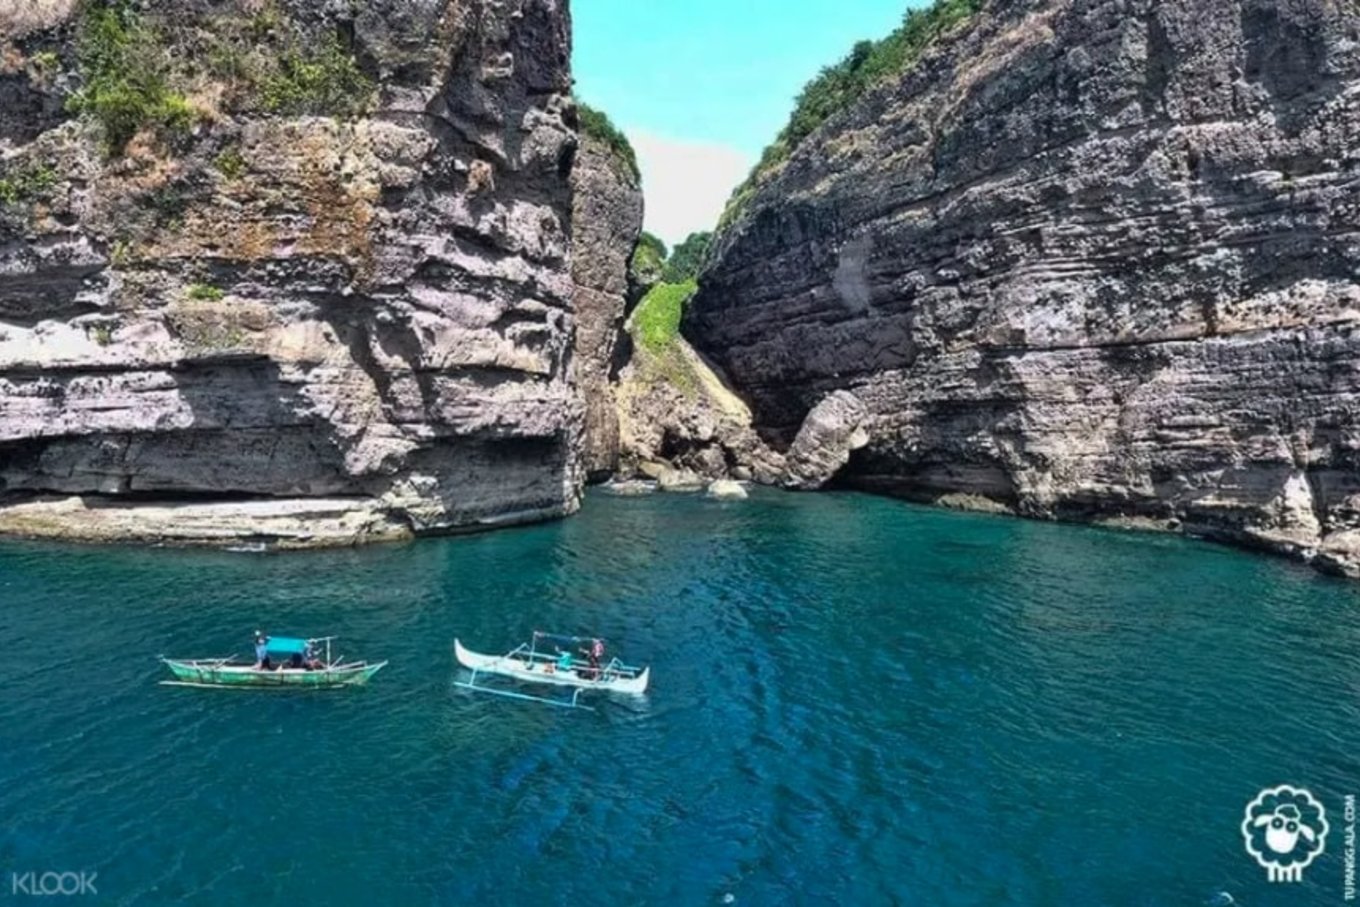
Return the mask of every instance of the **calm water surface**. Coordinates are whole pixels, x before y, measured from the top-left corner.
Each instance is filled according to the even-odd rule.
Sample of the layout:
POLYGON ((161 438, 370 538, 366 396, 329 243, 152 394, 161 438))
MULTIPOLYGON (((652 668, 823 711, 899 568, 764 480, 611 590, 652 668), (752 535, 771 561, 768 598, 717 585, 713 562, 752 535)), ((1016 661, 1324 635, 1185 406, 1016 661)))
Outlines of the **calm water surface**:
POLYGON ((1165 905, 1342 904, 1341 797, 1360 792, 1360 589, 1284 563, 1177 539, 937 512, 858 495, 788 496, 766 491, 747 502, 593 496, 577 519, 523 530, 359 551, 281 556, 0 544, 0 902, 13 901, 11 871, 96 870, 101 904, 658 904, 1165 905), (654 673, 649 699, 576 713, 475 695, 454 687, 453 637, 481 650, 503 649, 535 628, 604 634, 654 673), (345 655, 392 660, 368 690, 298 694, 165 688, 155 655, 214 656, 245 650, 256 626, 281 635, 340 633, 345 655), (1287 782, 1309 786, 1334 813, 1334 837, 1301 886, 1270 885, 1243 849, 1237 828, 1246 802, 1263 787, 1287 782))

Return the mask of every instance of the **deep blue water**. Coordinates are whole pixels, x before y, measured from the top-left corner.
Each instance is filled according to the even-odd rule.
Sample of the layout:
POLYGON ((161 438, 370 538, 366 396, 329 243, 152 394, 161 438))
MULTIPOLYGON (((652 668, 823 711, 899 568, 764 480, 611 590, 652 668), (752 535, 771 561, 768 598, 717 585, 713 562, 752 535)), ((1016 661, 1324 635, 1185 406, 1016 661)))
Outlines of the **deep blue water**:
POLYGON ((97 902, 160 904, 627 904, 1194 905, 1265 905, 1342 903, 1341 797, 1360 792, 1360 588, 1273 560, 1179 539, 939 512, 859 495, 789 496, 767 491, 746 502, 592 496, 578 518, 541 527, 367 550, 280 556, 0 543, 0 901, 13 900, 11 871, 97 871, 97 902), (646 701, 573 712, 471 694, 454 687, 453 637, 485 651, 506 647, 535 628, 605 634, 629 660, 653 665, 654 688, 646 701), (156 655, 211 656, 245 650, 256 626, 281 634, 342 634, 347 655, 392 660, 369 689, 298 694, 165 688, 156 655), (1334 814, 1329 849, 1298 886, 1271 885, 1241 846, 1242 809, 1260 788, 1287 782, 1309 787, 1334 814))

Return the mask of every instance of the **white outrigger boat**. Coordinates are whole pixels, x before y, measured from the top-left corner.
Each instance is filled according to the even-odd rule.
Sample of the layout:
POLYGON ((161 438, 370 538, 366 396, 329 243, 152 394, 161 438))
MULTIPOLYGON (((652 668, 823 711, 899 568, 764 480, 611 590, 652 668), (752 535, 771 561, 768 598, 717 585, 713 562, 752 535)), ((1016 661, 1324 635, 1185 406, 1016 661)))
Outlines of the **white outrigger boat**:
POLYGON ((457 663, 473 672, 468 681, 455 681, 456 686, 480 692, 572 708, 591 708, 578 702, 582 691, 598 691, 634 695, 644 694, 650 681, 650 668, 629 667, 614 657, 596 667, 571 655, 564 656, 559 645, 594 644, 600 642, 596 638, 557 635, 535 631, 530 642, 522 644, 504 655, 486 655, 468 650, 456 638, 454 644, 457 663), (479 682, 480 675, 493 675, 525 682, 569 688, 573 691, 569 701, 494 688, 479 682), (555 653, 539 651, 539 642, 548 642, 559 648, 555 653))

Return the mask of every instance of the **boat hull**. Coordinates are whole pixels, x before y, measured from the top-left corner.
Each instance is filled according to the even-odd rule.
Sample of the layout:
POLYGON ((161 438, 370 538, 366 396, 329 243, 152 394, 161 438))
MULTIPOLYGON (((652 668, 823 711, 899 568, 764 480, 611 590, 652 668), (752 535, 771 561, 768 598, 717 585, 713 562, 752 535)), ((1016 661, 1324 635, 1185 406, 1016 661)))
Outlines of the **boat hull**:
POLYGON ((215 660, 183 660, 163 659, 178 683, 196 686, 251 688, 306 688, 319 689, 364 685, 387 663, 358 663, 329 669, 311 670, 285 668, 262 670, 246 665, 215 660))
POLYGON ((573 673, 551 670, 551 661, 547 660, 532 663, 525 658, 511 655, 487 655, 471 651, 462 646, 460 640, 454 639, 455 656, 460 665, 473 671, 516 679, 524 682, 580 689, 639 695, 645 693, 650 680, 650 668, 645 668, 634 676, 617 676, 592 679, 581 677, 573 673))

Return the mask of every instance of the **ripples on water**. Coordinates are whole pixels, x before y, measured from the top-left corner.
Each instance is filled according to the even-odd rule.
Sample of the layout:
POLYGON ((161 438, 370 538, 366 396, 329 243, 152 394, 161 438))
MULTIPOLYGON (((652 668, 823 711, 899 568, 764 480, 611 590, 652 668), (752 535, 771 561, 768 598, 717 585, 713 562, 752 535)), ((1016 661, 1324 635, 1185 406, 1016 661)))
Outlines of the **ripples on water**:
POLYGON ((1242 849, 1237 827, 1245 803, 1264 785, 1308 784, 1331 809, 1357 788, 1357 588, 1281 563, 1182 540, 936 512, 865 496, 759 494, 749 503, 592 497, 579 518, 537 528, 360 551, 284 556, 0 545, 0 812, 0 868, 24 870, 97 869, 102 903, 548 904, 774 904, 1201 905, 1228 891, 1240 905, 1340 903, 1340 834, 1302 886, 1270 886, 1242 849), (649 699, 575 713, 474 695, 453 687, 452 637, 484 650, 503 648, 536 628, 605 634, 632 660, 654 665, 649 699), (156 653, 211 656, 244 650, 256 626, 281 633, 341 633, 346 654, 393 661, 368 690, 303 695, 161 688, 156 653))

